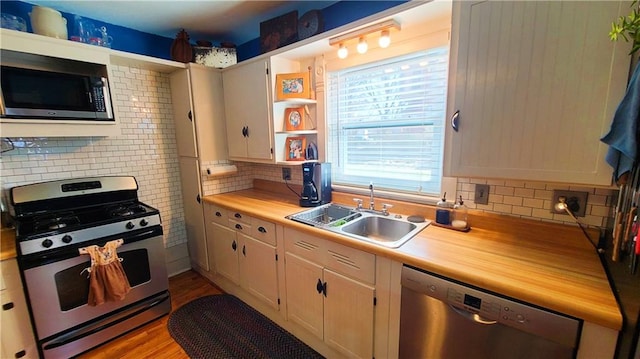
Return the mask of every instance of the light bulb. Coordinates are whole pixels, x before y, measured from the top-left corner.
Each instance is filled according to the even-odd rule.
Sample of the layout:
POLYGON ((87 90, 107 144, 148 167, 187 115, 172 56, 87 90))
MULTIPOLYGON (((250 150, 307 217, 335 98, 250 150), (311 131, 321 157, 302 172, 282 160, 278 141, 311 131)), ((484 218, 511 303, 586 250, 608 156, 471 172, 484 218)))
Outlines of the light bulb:
POLYGON ((383 30, 381 33, 381 35, 378 42, 380 47, 383 48, 387 48, 390 44, 390 35, 389 30, 383 30))
POLYGON ((368 46, 366 41, 364 37, 360 37, 359 44, 358 42, 357 49, 358 53, 363 54, 367 52, 368 46))
POLYGON ((337 53, 339 58, 342 59, 346 58, 348 55, 348 49, 343 45, 345 44, 340 44, 339 47, 338 53, 337 53))

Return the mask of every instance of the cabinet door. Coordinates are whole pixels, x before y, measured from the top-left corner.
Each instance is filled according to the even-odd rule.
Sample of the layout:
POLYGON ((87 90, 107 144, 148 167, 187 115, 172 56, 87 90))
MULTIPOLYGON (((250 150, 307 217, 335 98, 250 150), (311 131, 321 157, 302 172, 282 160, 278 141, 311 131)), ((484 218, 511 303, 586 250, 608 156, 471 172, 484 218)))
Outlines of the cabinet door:
POLYGON ((242 287, 252 294, 268 303, 273 308, 278 309, 278 285, 276 259, 276 251, 275 247, 252 238, 243 234, 238 233, 238 238, 241 238, 242 247, 239 254, 240 270, 240 282, 242 287))
POLYGON ((195 125, 193 121, 194 116, 192 103, 190 79, 188 70, 177 70, 170 75, 170 79, 171 91, 177 148, 179 156, 197 157, 198 155, 195 131, 195 125))
POLYGON ((482 2, 454 1, 451 68, 448 117, 459 110, 458 132, 447 126, 447 157, 445 163, 445 174, 452 176, 469 176, 609 185, 612 171, 603 160, 608 147, 599 140, 607 131, 615 110, 624 93, 627 81, 630 58, 627 54, 630 46, 623 41, 611 42, 606 35, 612 21, 629 9, 624 5, 611 1, 593 2, 575 1, 490 1, 482 2))
POLYGON ((209 270, 206 241, 204 215, 202 201, 200 191, 200 172, 198 159, 189 157, 181 157, 179 161, 181 178, 184 212, 184 217, 190 258, 192 263, 207 271, 209 270))
POLYGON ((194 113, 193 120, 195 124, 198 149, 198 156, 201 161, 207 161, 226 160, 228 156, 227 153, 227 146, 224 107, 224 99, 222 85, 222 76, 219 70, 195 64, 189 64, 189 71, 194 113))
POLYGON ((285 269, 287 301, 287 311, 288 319, 295 322, 308 330, 321 339, 323 338, 323 295, 317 291, 318 282, 323 282, 322 273, 322 267, 312 262, 308 261, 290 253, 286 253, 286 262, 285 269))
POLYGON ((239 245, 236 236, 236 232, 233 230, 215 223, 210 223, 211 232, 210 237, 213 242, 215 270, 219 274, 229 279, 234 283, 239 284, 239 272, 238 251, 239 245))
POLYGON ((270 160, 272 156, 272 130, 270 112, 269 84, 267 72, 267 63, 264 59, 236 66, 223 72, 223 80, 226 124, 229 155, 230 159, 245 159, 270 160))
POLYGON ((374 288, 341 275, 325 268, 324 277, 326 285, 326 297, 324 301, 324 339, 326 343, 351 357, 366 358, 373 358, 374 298, 375 292, 374 288))

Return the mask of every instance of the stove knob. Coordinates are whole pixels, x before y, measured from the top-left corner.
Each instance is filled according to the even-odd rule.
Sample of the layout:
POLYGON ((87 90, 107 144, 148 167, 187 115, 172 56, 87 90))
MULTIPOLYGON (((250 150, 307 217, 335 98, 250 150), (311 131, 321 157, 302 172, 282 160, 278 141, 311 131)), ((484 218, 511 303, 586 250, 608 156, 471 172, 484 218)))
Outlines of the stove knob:
POLYGON ((140 221, 140 225, 143 226, 143 227, 148 225, 148 221, 145 220, 147 219, 143 219, 140 221))
POLYGON ((132 222, 128 222, 126 225, 126 228, 130 230, 134 228, 135 226, 132 222))
POLYGON ((72 237, 69 235, 65 235, 64 237, 63 235, 62 241, 65 243, 70 243, 72 241, 72 237))
POLYGON ((52 240, 48 239, 46 239, 42 242, 42 246, 46 248, 48 248, 52 246, 53 244, 52 240))

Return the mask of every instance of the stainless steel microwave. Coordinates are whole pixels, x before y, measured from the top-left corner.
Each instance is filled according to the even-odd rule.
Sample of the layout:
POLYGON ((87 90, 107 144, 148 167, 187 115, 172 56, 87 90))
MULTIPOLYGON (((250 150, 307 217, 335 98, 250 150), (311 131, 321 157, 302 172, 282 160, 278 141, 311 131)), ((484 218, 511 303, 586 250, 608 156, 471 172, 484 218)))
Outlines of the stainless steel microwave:
POLYGON ((63 62, 67 60, 56 61, 48 57, 46 61, 38 61, 37 67, 25 62, 24 66, 14 61, 9 64, 3 63, 0 67, 0 117, 4 118, 19 119, 81 120, 115 122, 106 69, 101 74, 96 64, 73 66, 75 65, 63 62))

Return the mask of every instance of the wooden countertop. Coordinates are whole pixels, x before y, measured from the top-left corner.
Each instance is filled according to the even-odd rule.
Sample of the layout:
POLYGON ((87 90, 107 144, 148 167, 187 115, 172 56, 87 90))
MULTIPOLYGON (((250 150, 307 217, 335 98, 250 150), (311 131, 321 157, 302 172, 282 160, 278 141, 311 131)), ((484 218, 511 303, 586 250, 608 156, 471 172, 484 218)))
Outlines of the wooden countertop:
MULTIPOLYGON (((205 202, 235 210, 372 253, 383 256, 478 287, 588 321, 617 331, 622 328, 622 316, 598 255, 578 227, 525 220, 499 215, 470 215, 471 231, 465 233, 431 225, 398 249, 390 249, 319 229, 286 219, 285 216, 305 210, 297 205, 297 198, 261 189, 251 189, 204 197, 205 202)), ((433 209, 428 209, 419 214, 433 220, 433 209)), ((416 214, 395 209, 406 209, 400 205, 393 208, 392 213, 416 214)), ((333 199, 347 199, 341 197, 338 193, 333 199)), ((341 203, 350 203, 351 198, 341 203)))
POLYGON ((0 260, 5 260, 13 258, 16 258, 17 254, 16 249, 15 233, 15 229, 11 228, 2 228, 0 234, 0 260))

